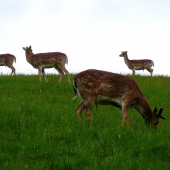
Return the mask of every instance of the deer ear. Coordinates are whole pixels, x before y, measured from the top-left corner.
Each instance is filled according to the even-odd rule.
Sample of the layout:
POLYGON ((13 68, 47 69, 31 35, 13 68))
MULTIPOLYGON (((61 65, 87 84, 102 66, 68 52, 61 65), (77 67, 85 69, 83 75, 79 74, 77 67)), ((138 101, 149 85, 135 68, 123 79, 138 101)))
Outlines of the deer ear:
POLYGON ((153 115, 158 119, 159 119, 158 112, 158 110, 155 106, 155 109, 153 111, 153 115))
POLYGON ((159 118, 166 119, 165 117, 161 116, 163 109, 164 108, 160 108, 159 113, 158 114, 159 118))
POLYGON ((29 48, 30 50, 31 48, 31 44, 29 48))
POLYGON ((158 113, 156 106, 153 111, 153 113, 157 115, 157 111, 158 113))
POLYGON ((23 46, 23 50, 27 50, 24 48, 23 46))
POLYGON ((158 113, 158 111, 156 107, 155 107, 153 111, 153 115, 158 119, 159 119, 159 117, 157 113, 158 113))

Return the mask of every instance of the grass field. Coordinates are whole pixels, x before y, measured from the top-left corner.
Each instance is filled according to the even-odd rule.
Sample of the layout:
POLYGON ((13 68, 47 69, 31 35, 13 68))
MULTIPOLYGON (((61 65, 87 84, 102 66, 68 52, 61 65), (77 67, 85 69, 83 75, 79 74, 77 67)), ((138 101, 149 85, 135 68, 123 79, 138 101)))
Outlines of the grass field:
MULTIPOLYGON (((130 127, 121 127, 122 116, 117 108, 110 106, 99 106, 97 110, 94 106, 92 113, 93 117, 93 123, 89 124, 83 111, 83 118, 84 122, 80 123, 77 118, 75 107, 82 101, 78 98, 72 100, 74 94, 72 83, 68 84, 66 76, 64 76, 64 81, 58 84, 59 76, 53 75, 47 75, 48 83, 43 79, 39 82, 38 76, 33 76, 18 75, 16 76, 1 76, 0 79, 0 163, 0 169, 5 170, 23 170, 27 169, 40 170, 55 169, 60 170, 74 170, 78 169, 83 170, 113 169, 134 170, 151 170, 170 169, 170 115, 170 89, 170 78, 161 76, 150 77, 144 76, 133 76, 132 78, 136 80, 141 90, 149 102, 152 108, 157 107, 157 108, 164 107, 162 115, 166 117, 166 121, 161 119, 156 131, 150 129, 145 126, 142 116, 136 110, 131 109, 129 113, 130 127)), ((76 76, 71 75, 71 81, 76 76)))

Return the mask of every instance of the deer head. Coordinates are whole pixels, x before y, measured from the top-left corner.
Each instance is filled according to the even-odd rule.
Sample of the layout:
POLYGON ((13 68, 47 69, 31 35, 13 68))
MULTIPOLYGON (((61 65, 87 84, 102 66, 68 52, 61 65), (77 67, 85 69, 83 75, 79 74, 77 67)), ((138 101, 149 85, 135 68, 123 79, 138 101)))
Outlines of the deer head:
POLYGON ((154 128, 156 129, 157 126, 159 122, 159 118, 163 119, 167 119, 160 114, 162 114, 163 108, 160 108, 159 113, 156 107, 155 108, 153 111, 153 116, 151 122, 154 128))
POLYGON ((127 56, 127 51, 122 51, 122 53, 118 56, 123 57, 127 56))

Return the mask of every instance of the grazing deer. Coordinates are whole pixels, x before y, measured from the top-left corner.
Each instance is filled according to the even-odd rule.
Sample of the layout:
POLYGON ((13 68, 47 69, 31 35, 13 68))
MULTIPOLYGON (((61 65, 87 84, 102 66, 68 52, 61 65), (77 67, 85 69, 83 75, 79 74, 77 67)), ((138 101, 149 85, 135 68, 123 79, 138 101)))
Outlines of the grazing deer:
POLYGON ((96 70, 90 69, 92 70, 87 70, 80 73, 74 78, 73 82, 73 86, 76 96, 72 99, 76 99, 77 95, 82 98, 82 102, 76 107, 77 115, 80 121, 82 121, 82 111, 86 108, 85 113, 89 121, 92 121, 91 112, 94 104, 112 105, 120 109, 123 116, 122 125, 125 123, 129 124, 128 112, 130 108, 135 108, 142 116, 146 124, 152 124, 155 129, 159 122, 159 118, 166 119, 161 114, 163 110, 162 108, 158 111, 156 107, 152 112, 151 107, 139 88, 136 82, 132 78, 118 74, 108 72, 104 71, 96 70))
POLYGON ((60 83, 64 74, 64 72, 66 73, 68 80, 69 84, 70 83, 70 79, 69 72, 66 70, 65 65, 66 64, 68 64, 68 60, 67 56, 63 53, 57 52, 45 53, 33 54, 31 47, 32 46, 24 48, 23 49, 25 50, 26 56, 27 61, 35 68, 38 69, 39 73, 39 79, 41 82, 41 78, 42 72, 44 77, 46 82, 48 82, 47 81, 44 68, 53 68, 53 67, 60 73, 60 77, 59 81, 60 83))
POLYGON ((9 66, 7 67, 11 68, 12 71, 11 74, 12 76, 13 72, 15 76, 15 67, 14 69, 13 64, 14 60, 16 63, 16 57, 14 55, 8 54, 1 54, 0 57, 0 66, 9 66))
POLYGON ((129 67, 128 68, 132 70, 134 72, 132 72, 135 76, 135 70, 144 70, 144 69, 148 70, 151 74, 152 77, 153 69, 150 68, 153 66, 154 66, 154 62, 151 60, 146 59, 142 60, 129 60, 128 58, 127 51, 125 51, 123 52, 118 56, 123 57, 124 57, 125 64, 129 67))

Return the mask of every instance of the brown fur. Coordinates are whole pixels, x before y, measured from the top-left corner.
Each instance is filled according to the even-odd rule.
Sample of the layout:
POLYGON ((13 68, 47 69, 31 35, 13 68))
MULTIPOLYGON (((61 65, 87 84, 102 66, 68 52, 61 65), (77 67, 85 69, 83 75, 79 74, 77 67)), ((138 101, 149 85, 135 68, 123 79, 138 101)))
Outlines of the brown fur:
POLYGON ((33 54, 31 47, 32 46, 24 48, 23 49, 25 50, 26 54, 26 58, 27 60, 33 67, 38 69, 39 73, 39 78, 41 82, 41 78, 42 72, 46 82, 47 80, 45 74, 45 68, 50 68, 54 67, 60 74, 60 79, 59 81, 60 83, 64 74, 64 72, 66 73, 68 80, 68 82, 70 82, 70 78, 69 73, 66 69, 64 65, 68 63, 68 59, 66 55, 63 53, 57 52, 45 53, 33 54))
MULTIPOLYGON (((73 86, 75 91, 75 94, 80 96, 81 97, 83 101, 76 107, 77 114, 79 119, 82 120, 82 112, 85 108, 86 109, 85 113, 90 122, 91 120, 92 122, 91 111, 92 109, 94 104, 102 104, 106 105, 110 104, 114 106, 119 108, 121 110, 123 117, 122 124, 126 123, 129 124, 128 112, 130 108, 134 108, 140 112, 140 113, 143 117, 146 123, 152 124, 156 129, 156 127, 159 122, 159 117, 163 118, 161 115, 161 113, 157 114, 157 110, 156 108, 153 112, 149 104, 146 99, 143 95, 137 84, 132 78, 118 74, 97 70, 87 70, 78 74, 75 78, 73 82, 73 86)), ((162 113, 162 108, 161 111, 162 113)))
POLYGON ((153 66, 154 66, 154 64, 152 60, 145 59, 143 60, 129 60, 128 58, 127 51, 125 51, 123 52, 118 56, 123 57, 124 57, 125 64, 127 65, 129 69, 131 69, 133 74, 135 75, 135 70, 143 70, 145 69, 151 73, 151 75, 152 77, 153 69, 150 68, 153 66))
POLYGON ((12 76, 13 72, 15 76, 15 67, 14 69, 13 64, 14 60, 16 63, 16 57, 14 55, 8 54, 1 54, 0 57, 0 66, 9 66, 7 67, 11 68, 12 71, 11 74, 12 76))

